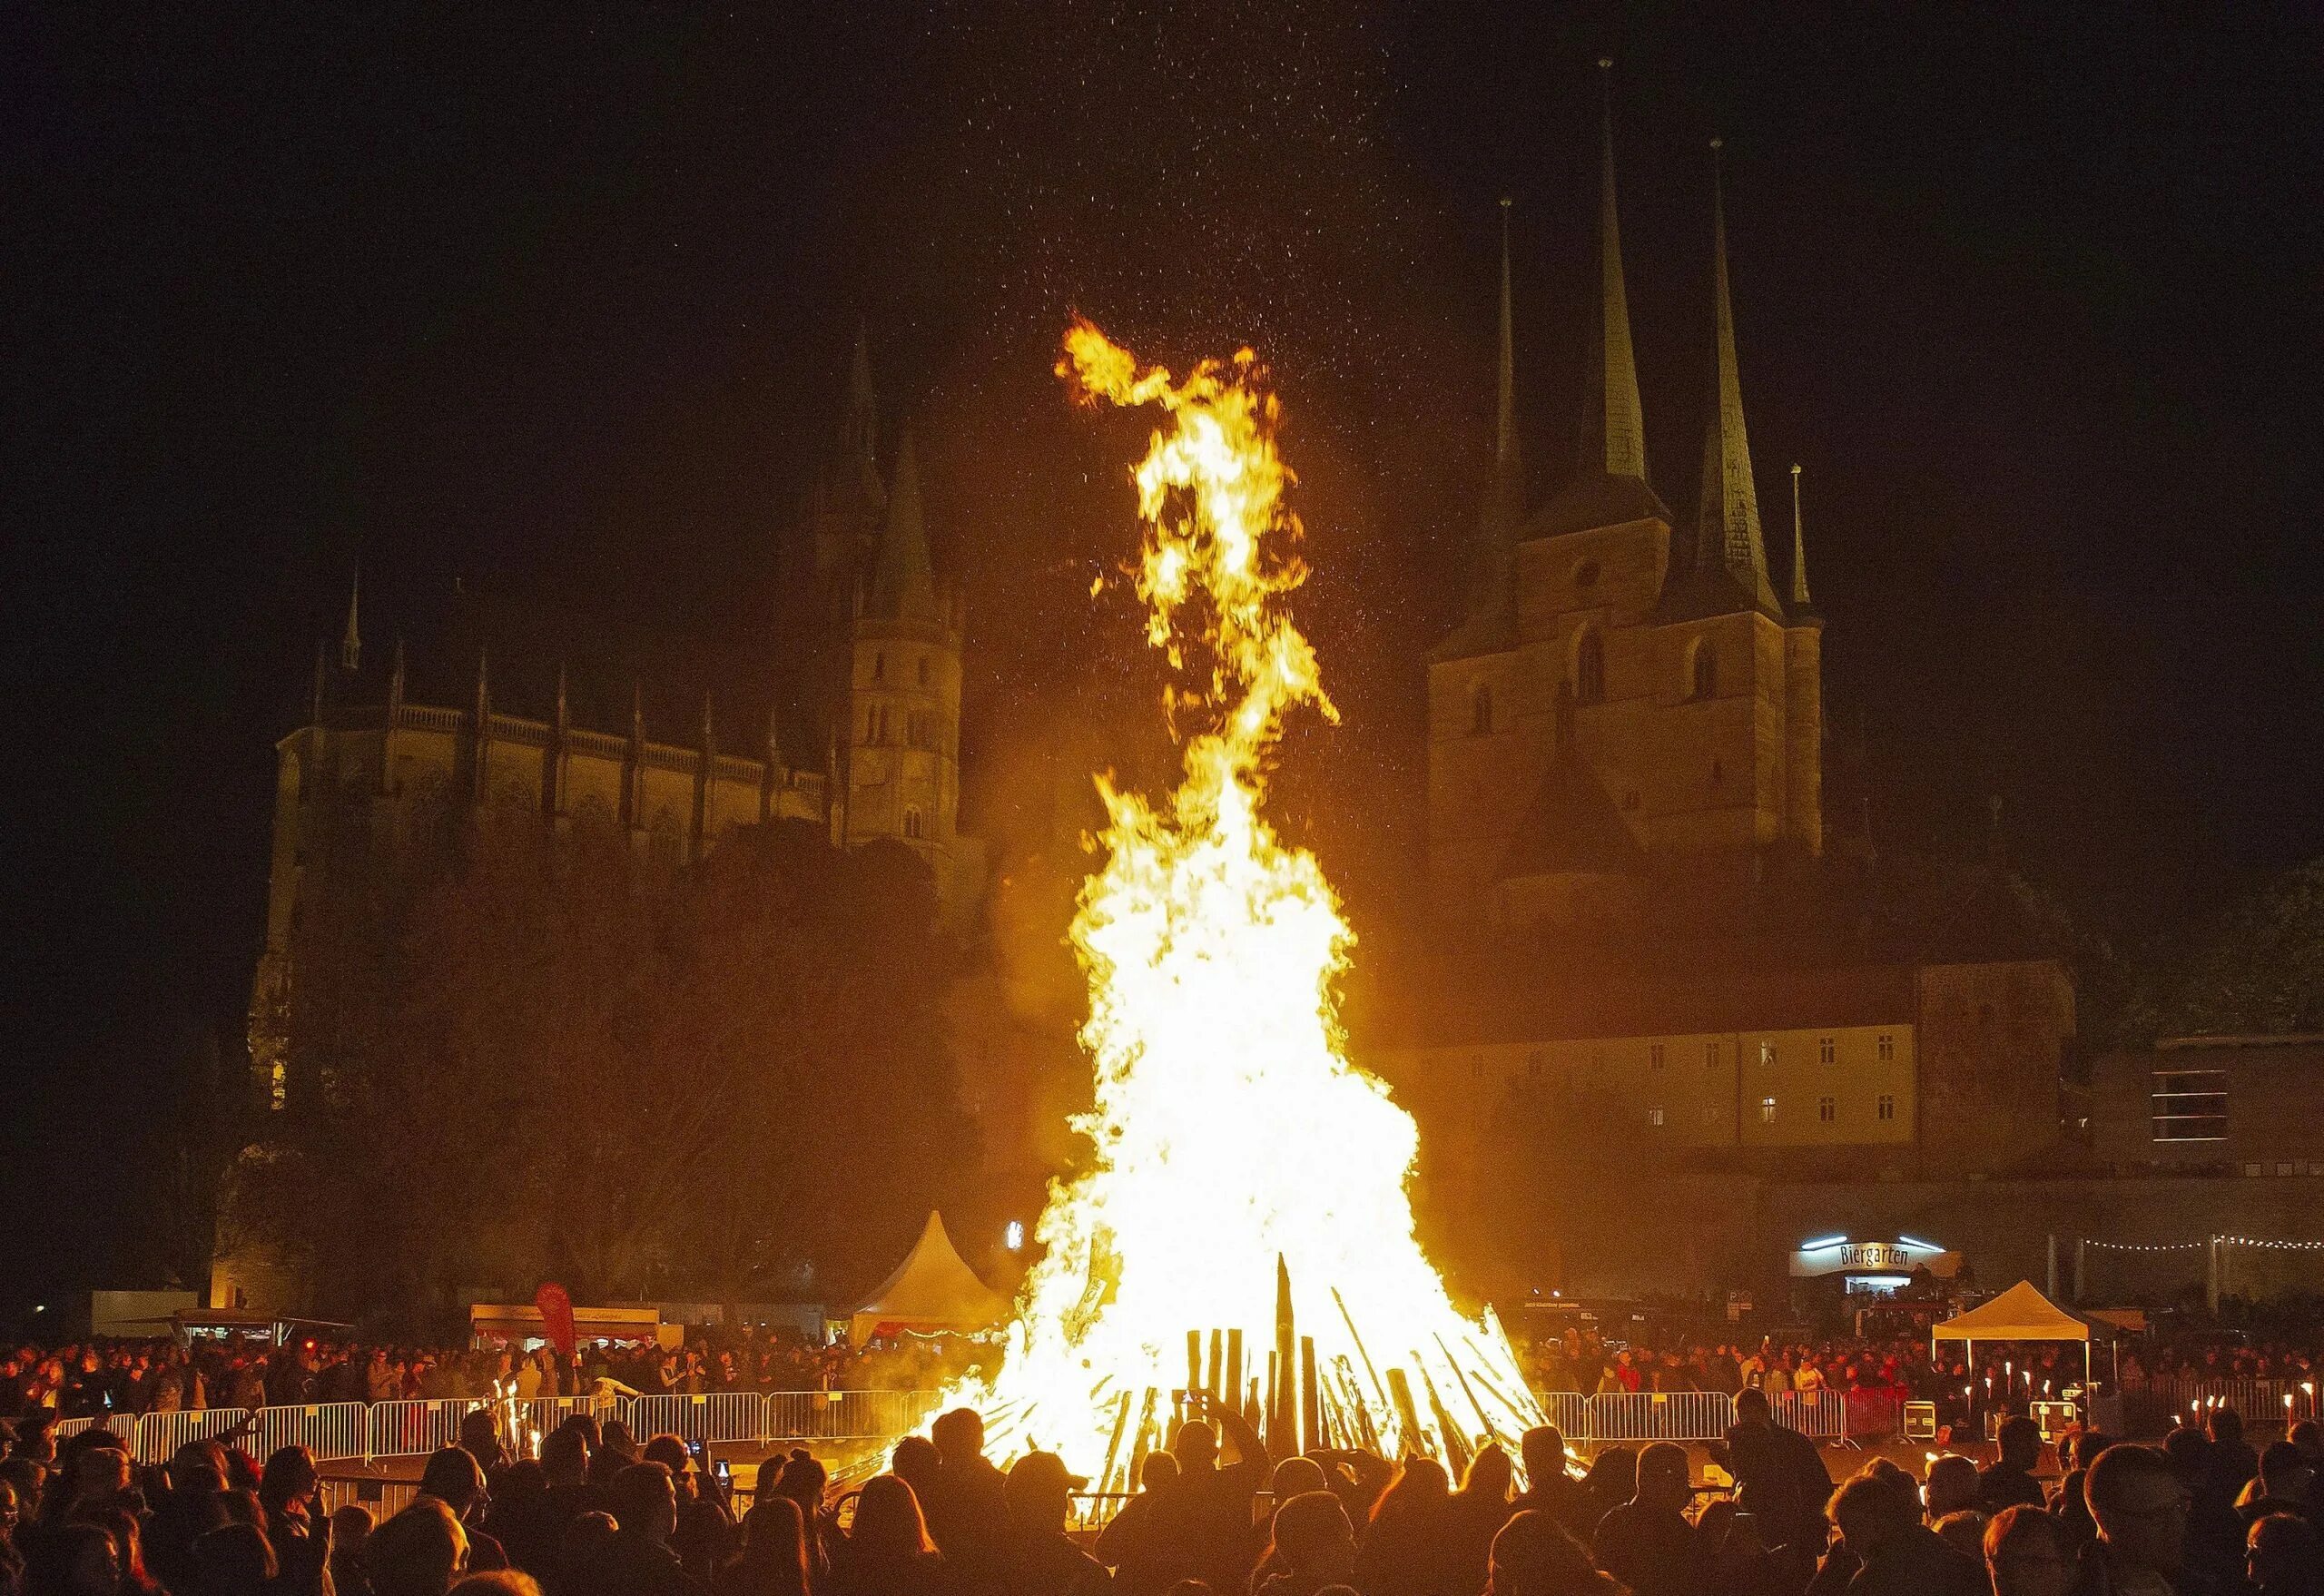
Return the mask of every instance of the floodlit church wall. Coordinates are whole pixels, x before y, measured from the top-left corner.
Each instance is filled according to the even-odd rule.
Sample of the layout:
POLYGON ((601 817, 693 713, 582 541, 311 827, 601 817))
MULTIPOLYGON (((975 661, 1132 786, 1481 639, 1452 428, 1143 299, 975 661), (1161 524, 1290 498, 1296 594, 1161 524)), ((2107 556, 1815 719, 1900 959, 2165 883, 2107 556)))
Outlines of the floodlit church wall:
POLYGON ((1570 635, 1559 621, 1581 611, 1600 611, 1605 625, 1630 626, 1647 616, 1659 597, 1668 555, 1668 528, 1655 521, 1642 521, 1528 540, 1517 546, 1517 593, 1521 636, 1530 639, 1554 632, 1570 635))
POLYGON ((1430 878, 1441 912, 1453 920, 1481 914, 1490 901, 1494 882, 1542 769, 1547 749, 1542 735, 1521 731, 1515 709, 1525 698, 1514 653, 1432 665, 1429 765, 1430 878), (1478 713, 1480 687, 1487 695, 1483 718, 1478 713))

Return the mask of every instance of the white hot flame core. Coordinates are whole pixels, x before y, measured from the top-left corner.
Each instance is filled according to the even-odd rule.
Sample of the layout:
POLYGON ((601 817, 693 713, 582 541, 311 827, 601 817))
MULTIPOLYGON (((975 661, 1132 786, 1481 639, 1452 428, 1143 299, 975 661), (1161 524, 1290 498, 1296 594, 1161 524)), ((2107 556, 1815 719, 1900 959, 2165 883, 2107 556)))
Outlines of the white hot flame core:
POLYGON ((1417 1242, 1405 1185, 1418 1146, 1413 1120, 1344 1056, 1333 983, 1354 941, 1315 857, 1280 842, 1263 814, 1264 764, 1289 710, 1308 704, 1333 719, 1314 652, 1284 604, 1305 573, 1284 547, 1299 533, 1282 499, 1291 478, 1273 443, 1278 409, 1250 351, 1197 367, 1182 381, 1147 368, 1084 321, 1068 331, 1059 369, 1089 401, 1158 408, 1164 422, 1134 474, 1146 534, 1137 590, 1148 607, 1147 636, 1184 680, 1167 706, 1183 736, 1183 781, 1161 803, 1098 781, 1108 813, 1106 863, 1085 885, 1071 936, 1088 977, 1092 1012, 1081 1036, 1095 1065, 1095 1109, 1077 1121, 1096 1149, 1087 1171, 1054 1184, 1037 1233, 1044 1256, 1027 1278, 1001 1368, 992 1383, 951 1394, 985 1409, 1001 1448, 1053 1447, 1080 1472, 1118 1482, 1137 1441, 1162 1442, 1173 1391, 1186 1387, 1187 1332, 1242 1331, 1246 1383, 1264 1384, 1275 1334, 1277 1258, 1287 1265, 1299 1335, 1315 1338, 1325 1429, 1352 1444, 1368 1424, 1384 1446, 1462 1454, 1490 1434, 1508 1443, 1538 1416, 1498 1325, 1459 1314, 1417 1242), (1390 1370, 1404 1370, 1417 1426, 1399 1421, 1390 1370))

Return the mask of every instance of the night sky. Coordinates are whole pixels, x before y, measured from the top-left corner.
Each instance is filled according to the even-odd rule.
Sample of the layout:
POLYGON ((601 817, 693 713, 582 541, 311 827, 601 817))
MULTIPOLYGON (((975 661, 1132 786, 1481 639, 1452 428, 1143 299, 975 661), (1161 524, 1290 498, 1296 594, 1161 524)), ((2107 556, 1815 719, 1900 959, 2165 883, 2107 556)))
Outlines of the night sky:
MULTIPOLYGON (((1420 652, 1454 616, 1489 439, 1496 197, 1514 195, 1521 421, 1537 502, 1572 458, 1602 54, 1612 55, 1625 241, 1656 487, 1692 518, 1709 328, 1708 138, 1724 135, 1742 375, 1769 542, 1788 546, 1787 465, 1804 463, 1833 755, 1867 771, 1876 834, 1896 845, 1978 848, 1994 795, 2013 860, 2097 920, 2150 932, 2324 843, 2324 649, 2319 649, 2319 234, 2317 12, 2243 7, 2186 28, 2144 8, 2051 7, 2048 21, 1938 8, 1019 3, 818 5, 148 5, 15 12, 6 36, 11 613, 14 960, 2 1186, 36 1208, 140 1119, 169 1035, 239 1012, 260 939, 273 759, 359 560, 370 658, 472 602, 535 618, 495 678, 497 701, 522 713, 568 659, 611 715, 641 674, 657 735, 690 737, 705 687, 739 728, 764 714, 776 543, 833 422, 848 345, 868 325, 885 414, 917 430, 939 556, 970 594, 970 823, 1009 833, 1011 772, 1049 705, 1125 664, 1124 614, 1088 603, 1089 579, 1128 551, 1129 431, 1068 406, 1048 366, 1069 310, 1169 363, 1255 343, 1283 389, 1315 576, 1300 605, 1349 724, 1289 750, 1285 802, 1357 893, 1411 871, 1418 828, 1420 652)), ((84 1191, 39 1244, 113 1246, 104 1197, 84 1191)), ((451 703, 473 661, 429 655, 414 672, 451 703)))

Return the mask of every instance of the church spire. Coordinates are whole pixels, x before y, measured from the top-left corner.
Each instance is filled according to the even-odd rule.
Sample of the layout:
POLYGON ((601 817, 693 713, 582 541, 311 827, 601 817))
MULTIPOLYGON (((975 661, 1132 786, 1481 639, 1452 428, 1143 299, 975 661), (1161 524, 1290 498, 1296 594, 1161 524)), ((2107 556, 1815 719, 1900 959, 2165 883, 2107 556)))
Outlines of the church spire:
POLYGON ((1703 472, 1699 508, 1697 559, 1699 572, 1707 575, 1721 566, 1759 608, 1780 617, 1769 578, 1748 440, 1738 370, 1723 208, 1723 184, 1719 177, 1717 153, 1723 142, 1714 138, 1714 271, 1715 356, 1710 411, 1706 430, 1703 472))
POLYGON ((842 416, 840 441, 844 457, 869 468, 874 465, 876 453, 876 404, 868 345, 868 324, 861 322, 851 362, 848 394, 842 416))
POLYGON ((359 597, 359 565, 355 570, 350 589, 350 596, 340 646, 340 662, 342 669, 352 674, 359 668, 360 644, 358 612, 359 597))
POLYGON ((1801 517, 1801 466, 1795 462, 1790 468, 1792 496, 1794 544, 1790 576, 1789 606, 1796 612, 1806 612, 1811 606, 1804 548, 1804 535, 1801 517))
POLYGON ((877 553, 866 615, 884 618, 934 622, 940 617, 923 518, 913 438, 908 427, 900 439, 885 521, 877 553))
POLYGON ((1586 372, 1590 389, 1584 419, 1581 471, 1644 479, 1647 474, 1644 429, 1621 256, 1611 123, 1610 58, 1600 58, 1603 100, 1601 118, 1601 191, 1599 222, 1600 306, 1592 329, 1592 350, 1586 372))

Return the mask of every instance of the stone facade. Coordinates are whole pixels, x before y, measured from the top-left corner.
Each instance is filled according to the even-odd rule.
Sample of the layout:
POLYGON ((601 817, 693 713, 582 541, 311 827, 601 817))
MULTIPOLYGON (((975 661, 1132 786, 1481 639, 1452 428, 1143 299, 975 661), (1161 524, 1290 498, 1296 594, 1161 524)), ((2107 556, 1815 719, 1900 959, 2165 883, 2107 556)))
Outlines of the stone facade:
POLYGON ((1600 226, 1603 299, 1580 468, 1543 506, 1529 511, 1515 444, 1507 259, 1503 261, 1502 408, 1494 476, 1479 524, 1470 610, 1428 663, 1428 844, 1432 901, 1440 923, 1465 931, 1561 924, 1598 904, 1637 895, 1658 872, 1756 871, 1767 851, 1822 852, 1820 621, 1807 600, 1803 540, 1795 523, 1789 605, 1778 602, 1769 577, 1743 419, 1728 290, 1723 212, 1715 230, 1715 399, 1707 427, 1700 507, 1691 540, 1674 540, 1675 518, 1649 481, 1621 275, 1610 138, 1600 226))
POLYGON ((959 593, 938 580, 929 555, 915 458, 908 435, 884 478, 873 456, 878 431, 866 350, 859 341, 837 448, 821 465, 792 546, 805 556, 787 575, 798 590, 788 613, 810 618, 791 657, 792 753, 786 754, 781 702, 749 756, 723 751, 711 695, 691 746, 648 739, 638 704, 625 733, 586 730, 571 724, 562 678, 548 718, 516 716, 494 708, 487 664, 479 659, 472 703, 464 708, 409 703, 401 644, 379 700, 338 704, 356 680, 362 649, 352 601, 336 664, 320 653, 306 723, 280 740, 265 941, 254 980, 249 1036, 259 1087, 280 1108, 290 1073, 285 1033, 292 938, 309 890, 308 843, 324 805, 363 812, 381 845, 399 842, 421 799, 447 794, 469 804, 514 803, 556 827, 594 808, 624 829, 637 851, 673 869, 700 859, 733 827, 798 819, 826 829, 834 846, 888 842, 911 849, 929 865, 946 921, 965 925, 981 902, 984 859, 981 842, 959 830, 959 740, 963 609, 959 593))

